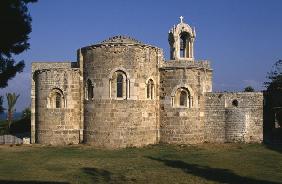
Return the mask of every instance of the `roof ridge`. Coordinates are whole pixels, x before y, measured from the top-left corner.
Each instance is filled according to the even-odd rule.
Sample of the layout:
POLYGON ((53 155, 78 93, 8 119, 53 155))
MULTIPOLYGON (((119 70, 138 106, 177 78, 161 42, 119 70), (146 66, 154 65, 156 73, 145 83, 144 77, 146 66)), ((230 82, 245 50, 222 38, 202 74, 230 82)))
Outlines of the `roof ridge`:
POLYGON ((114 36, 107 39, 101 42, 102 43, 133 43, 144 44, 140 41, 139 41, 136 39, 129 36, 123 35, 116 35, 118 36, 114 36))

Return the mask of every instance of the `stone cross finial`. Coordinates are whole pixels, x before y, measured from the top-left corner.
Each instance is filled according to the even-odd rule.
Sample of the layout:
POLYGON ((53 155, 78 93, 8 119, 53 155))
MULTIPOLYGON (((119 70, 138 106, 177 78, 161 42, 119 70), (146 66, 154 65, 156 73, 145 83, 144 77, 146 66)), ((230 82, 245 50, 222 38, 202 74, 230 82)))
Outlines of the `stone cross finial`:
POLYGON ((183 22, 184 17, 182 16, 179 17, 181 22, 182 24, 183 22))

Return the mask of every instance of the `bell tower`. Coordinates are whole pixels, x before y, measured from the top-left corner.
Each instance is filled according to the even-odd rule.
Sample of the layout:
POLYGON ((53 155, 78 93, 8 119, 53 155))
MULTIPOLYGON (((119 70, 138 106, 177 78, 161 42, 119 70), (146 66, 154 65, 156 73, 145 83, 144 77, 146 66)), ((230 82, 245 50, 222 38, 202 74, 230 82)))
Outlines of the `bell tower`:
POLYGON ((180 15, 180 23, 175 26, 175 25, 171 28, 169 32, 168 39, 170 46, 170 59, 173 60, 188 60, 193 61, 194 59, 194 42, 196 35, 195 28, 192 29, 190 26, 183 21, 184 17, 180 15))

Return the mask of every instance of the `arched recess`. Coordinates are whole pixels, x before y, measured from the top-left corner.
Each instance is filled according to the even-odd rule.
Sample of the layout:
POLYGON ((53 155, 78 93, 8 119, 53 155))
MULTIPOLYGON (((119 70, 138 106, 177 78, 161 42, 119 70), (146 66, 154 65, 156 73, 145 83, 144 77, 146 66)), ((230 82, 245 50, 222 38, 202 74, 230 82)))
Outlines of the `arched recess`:
POLYGON ((151 100, 155 98, 155 84, 152 78, 149 78, 146 82, 146 97, 147 99, 151 99, 151 100))
POLYGON ((109 75, 108 76, 109 79, 113 79, 112 78, 115 72, 120 71, 124 72, 129 80, 131 78, 128 71, 126 71, 128 70, 123 67, 117 67, 113 69, 112 69, 109 75))
POLYGON ((189 58, 193 57, 191 55, 191 48, 192 50, 191 45, 192 45, 191 42, 191 37, 189 33, 187 32, 181 32, 179 36, 179 45, 180 43, 179 48, 180 48, 179 50, 181 59, 182 58, 189 58))
POLYGON ((175 86, 173 90, 172 91, 171 97, 172 101, 172 105, 173 107, 177 107, 192 108, 196 103, 194 101, 194 95, 193 91, 190 86, 182 84, 175 86))
POLYGON ((112 99, 126 99, 130 98, 130 82, 128 73, 124 70, 117 69, 117 70, 111 72, 111 74, 109 78, 109 97, 112 99))
POLYGON ((85 89, 85 99, 88 100, 93 100, 94 96, 94 86, 91 80, 89 78, 86 82, 85 89))
POLYGON ((64 95, 62 90, 58 88, 53 88, 52 91, 51 89, 47 98, 47 108, 57 109, 66 108, 65 96, 64 95))
POLYGON ((192 101, 190 91, 186 88, 180 87, 182 88, 178 88, 174 97, 174 107, 182 107, 191 108, 192 104, 191 103, 192 101))

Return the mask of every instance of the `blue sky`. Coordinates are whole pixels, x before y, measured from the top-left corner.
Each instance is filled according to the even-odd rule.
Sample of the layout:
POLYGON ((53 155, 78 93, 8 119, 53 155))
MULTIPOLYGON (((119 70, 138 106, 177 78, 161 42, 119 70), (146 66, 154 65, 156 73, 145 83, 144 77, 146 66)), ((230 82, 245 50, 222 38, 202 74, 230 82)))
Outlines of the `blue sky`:
POLYGON ((168 32, 171 27, 179 22, 179 16, 184 16, 184 21, 190 25, 196 27, 197 36, 195 42, 195 56, 197 60, 205 59, 210 60, 214 70, 213 91, 240 91, 249 84, 257 90, 262 90, 266 75, 276 60, 282 59, 282 1, 278 0, 191 0, 155 0, 105 0, 101 1, 85 0, 42 0, 29 6, 33 20, 32 24, 33 30, 30 36, 31 49, 15 57, 19 60, 25 60, 26 66, 24 72, 17 75, 17 77, 9 82, 9 87, 2 89, 0 95, 10 92, 21 93, 17 106, 17 111, 21 111, 25 107, 30 106, 30 94, 31 62, 38 61, 76 61, 76 50, 81 47, 99 42, 115 35, 128 35, 141 41, 164 49, 165 57, 168 58, 169 48, 167 40, 168 32))

